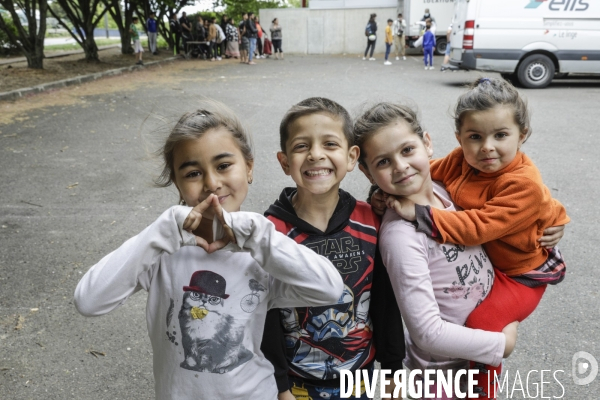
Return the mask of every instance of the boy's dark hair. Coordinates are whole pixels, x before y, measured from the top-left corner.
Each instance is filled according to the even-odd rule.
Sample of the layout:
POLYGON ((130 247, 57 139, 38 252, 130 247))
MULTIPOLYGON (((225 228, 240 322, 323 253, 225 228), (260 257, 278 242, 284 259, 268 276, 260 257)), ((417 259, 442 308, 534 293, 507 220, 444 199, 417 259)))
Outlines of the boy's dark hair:
POLYGON ((133 22, 137 21, 140 19, 136 16, 133 16, 132 19, 133 22))
POLYGON ((251 12, 251 11, 247 13, 248 17, 252 16, 253 14, 254 16, 254 12, 251 12))
POLYGON ((514 120, 522 132, 526 132, 525 142, 532 132, 530 124, 530 114, 528 109, 527 102, 519 93, 512 84, 503 79, 497 78, 479 78, 469 86, 469 90, 460 96, 457 102, 454 113, 456 133, 460 131, 465 115, 470 112, 479 111, 485 111, 493 108, 497 106, 510 106, 514 111, 514 120))
POLYGON ((387 22, 390 23, 390 22, 393 23, 393 20, 392 19, 388 19, 387 22))
POLYGON ((280 146, 282 151, 286 153, 286 144, 289 137, 289 128, 292 123, 301 117, 318 113, 324 113, 340 120, 343 126, 342 129, 349 146, 354 145, 354 140, 352 120, 347 110, 335 101, 321 97, 313 97, 304 100, 296 104, 289 109, 284 116, 280 124, 280 146))

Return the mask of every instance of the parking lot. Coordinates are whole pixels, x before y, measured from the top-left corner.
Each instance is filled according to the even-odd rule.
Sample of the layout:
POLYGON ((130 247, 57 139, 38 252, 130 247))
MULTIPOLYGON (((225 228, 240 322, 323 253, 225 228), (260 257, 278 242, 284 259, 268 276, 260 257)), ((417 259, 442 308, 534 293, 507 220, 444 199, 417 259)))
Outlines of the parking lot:
MULTIPOLYGON (((255 179, 243 209, 262 213, 292 181, 283 174, 276 159, 279 123, 287 108, 306 97, 323 96, 337 100, 355 115, 366 105, 378 101, 399 101, 418 107, 424 127, 432 136, 435 155, 443 156, 456 146, 450 110, 465 85, 483 74, 476 72, 439 72, 441 58, 435 57, 436 71, 424 70, 421 57, 415 55, 386 67, 380 54, 375 61, 364 61, 358 55, 336 56, 286 56, 285 61, 261 60, 254 67, 231 61, 198 68, 200 61, 183 61, 20 100, 30 105, 13 104, 10 122, 0 126, 0 318, 0 399, 153 399, 152 355, 145 324, 145 295, 142 291, 109 315, 91 319, 78 315, 72 303, 73 290, 82 274, 99 259, 148 225, 164 210, 179 201, 175 189, 156 189, 150 184, 158 170, 150 155, 171 120, 194 108, 205 98, 219 100, 234 110, 255 137, 255 179)), ((544 90, 522 90, 533 112, 533 133, 523 148, 537 165, 553 195, 565 205, 572 220, 560 245, 568 265, 567 279, 557 287, 549 287, 537 311, 520 326, 518 346, 505 365, 512 393, 506 398, 533 398, 596 399, 600 390, 600 377, 586 386, 573 384, 573 355, 583 350, 600 360, 599 253, 595 246, 600 210, 596 203, 600 195, 598 113, 600 102, 600 79, 575 79, 557 80, 544 90)), ((341 186, 358 198, 365 199, 369 183, 356 168, 341 186)))

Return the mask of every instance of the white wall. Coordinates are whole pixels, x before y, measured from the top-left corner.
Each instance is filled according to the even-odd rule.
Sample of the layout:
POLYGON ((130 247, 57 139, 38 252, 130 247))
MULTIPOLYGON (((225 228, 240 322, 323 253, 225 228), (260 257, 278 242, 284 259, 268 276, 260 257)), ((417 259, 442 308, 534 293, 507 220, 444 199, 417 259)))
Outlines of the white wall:
POLYGON ((298 8, 276 9, 261 9, 259 13, 261 24, 267 32, 272 20, 277 17, 282 28, 283 41, 282 46, 284 52, 304 54, 342 54, 346 53, 363 54, 367 45, 367 39, 364 34, 370 13, 376 13, 378 29, 375 53, 385 53, 384 34, 387 19, 394 19, 398 12, 395 7, 360 9, 318 9, 298 8))
POLYGON ((396 7, 398 0, 311 0, 309 3, 309 9, 342 9, 346 8, 350 9, 357 8, 379 8, 396 7))

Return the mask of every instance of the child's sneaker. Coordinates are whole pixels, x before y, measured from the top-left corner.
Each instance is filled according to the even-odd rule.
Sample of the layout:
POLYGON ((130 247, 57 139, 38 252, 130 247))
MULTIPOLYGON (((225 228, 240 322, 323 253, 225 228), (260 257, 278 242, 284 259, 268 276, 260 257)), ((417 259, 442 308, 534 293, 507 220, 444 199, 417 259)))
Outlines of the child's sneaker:
POLYGON ((362 60, 366 60, 366 57, 363 57, 362 60))
POLYGON ((377 60, 373 57, 369 58, 369 61, 373 61, 377 60))
POLYGON ((432 66, 429 67, 430 70, 434 70, 434 67, 432 66))
POLYGON ((402 60, 406 60, 406 57, 405 56, 401 57, 404 59, 402 60))
POLYGON ((401 59, 397 56, 396 59, 397 61, 401 59))
POLYGON ((425 65, 424 70, 428 70, 429 68, 430 67, 426 66, 425 65))
POLYGON ((392 63, 391 62, 386 60, 384 63, 384 65, 392 65, 392 63))

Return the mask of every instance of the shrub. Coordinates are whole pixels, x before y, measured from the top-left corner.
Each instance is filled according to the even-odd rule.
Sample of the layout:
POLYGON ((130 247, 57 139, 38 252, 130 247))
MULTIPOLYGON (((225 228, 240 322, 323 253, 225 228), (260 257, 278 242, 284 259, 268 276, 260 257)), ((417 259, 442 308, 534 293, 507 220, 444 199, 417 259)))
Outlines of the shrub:
MULTIPOLYGON (((0 29, 0 55, 15 55, 20 53, 17 44, 11 42, 8 35, 5 31, 0 29)), ((10 30, 16 35, 17 33, 16 27, 14 25, 10 16, 5 13, 3 15, 5 22, 10 30)))

